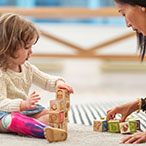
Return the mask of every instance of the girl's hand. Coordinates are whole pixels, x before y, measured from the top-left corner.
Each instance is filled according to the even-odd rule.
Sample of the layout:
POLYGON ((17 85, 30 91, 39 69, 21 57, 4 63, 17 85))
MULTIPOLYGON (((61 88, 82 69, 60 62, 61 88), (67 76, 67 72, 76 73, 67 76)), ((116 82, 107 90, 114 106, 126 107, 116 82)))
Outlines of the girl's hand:
POLYGON ((56 83, 56 90, 59 89, 64 89, 68 91, 68 92, 73 94, 74 92, 71 86, 67 84, 62 80, 57 80, 56 83))
POLYGON ((146 141, 146 132, 139 132, 137 133, 136 133, 126 137, 123 139, 122 140, 120 143, 123 144, 129 144, 133 143, 134 144, 145 143, 146 141))
POLYGON ((128 116, 133 112, 139 109, 138 101, 139 102, 137 99, 136 101, 127 103, 128 104, 121 105, 114 108, 108 111, 107 112, 107 121, 111 120, 115 118, 116 114, 118 114, 118 113, 122 115, 120 122, 126 121, 125 120, 127 116, 128 116))
POLYGON ((37 103, 40 99, 39 94, 36 94, 35 90, 32 94, 31 92, 31 94, 26 100, 21 102, 20 109, 21 111, 28 110, 38 107, 34 104, 37 103))

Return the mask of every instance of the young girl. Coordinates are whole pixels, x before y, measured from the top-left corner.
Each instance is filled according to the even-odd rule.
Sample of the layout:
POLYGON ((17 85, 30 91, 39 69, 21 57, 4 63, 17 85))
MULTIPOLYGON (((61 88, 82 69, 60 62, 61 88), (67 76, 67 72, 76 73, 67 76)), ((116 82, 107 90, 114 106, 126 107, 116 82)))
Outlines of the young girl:
POLYGON ((37 30, 32 23, 26 20, 20 16, 15 14, 6 14, 0 17, 0 132, 14 132, 20 134, 27 135, 40 138, 46 138, 50 142, 58 141, 62 141, 66 139, 67 133, 63 130, 51 127, 47 125, 49 118, 48 114, 48 110, 43 107, 43 106, 36 104, 40 99, 40 96, 34 92, 32 94, 28 95, 32 82, 37 85, 46 90, 55 92, 56 89, 65 89, 72 93, 74 92, 71 86, 67 85, 63 79, 59 77, 49 75, 42 72, 33 65, 28 62, 28 60, 32 53, 32 46, 36 43, 39 38, 39 34, 37 30))
MULTIPOLYGON (((115 0, 115 2, 119 12, 125 17, 125 22, 126 20, 127 27, 132 27, 133 30, 137 32, 138 41, 138 45, 140 49, 141 57, 142 61, 143 60, 145 55, 146 49, 146 0, 115 0)), ((145 99, 141 98, 143 99, 136 100, 132 102, 122 105, 116 107, 108 111, 107 112, 107 120, 114 119, 117 113, 119 113, 122 115, 121 122, 125 120, 127 116, 136 111, 137 110, 141 110, 146 111, 146 97, 145 99)), ((146 132, 139 132, 141 133, 136 133, 125 138, 120 142, 128 144, 131 143, 137 144, 138 143, 142 143, 146 142, 146 132)))

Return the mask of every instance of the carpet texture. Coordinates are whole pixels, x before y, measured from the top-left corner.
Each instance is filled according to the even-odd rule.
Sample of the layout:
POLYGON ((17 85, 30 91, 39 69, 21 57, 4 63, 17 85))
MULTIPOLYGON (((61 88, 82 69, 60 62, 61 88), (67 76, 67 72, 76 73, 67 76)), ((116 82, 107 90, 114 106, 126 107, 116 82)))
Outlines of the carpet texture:
MULTIPOLYGON (((120 134, 116 134, 105 132, 97 132, 93 131, 93 127, 92 126, 88 126, 77 124, 69 124, 68 131, 68 136, 67 140, 63 142, 51 143, 50 143, 44 139, 32 138, 21 136, 16 135, 12 134, 0 134, 0 146, 46 146, 50 145, 55 146, 93 146, 117 146, 119 145, 124 146, 122 145, 128 146, 125 144, 119 144, 121 137, 122 139, 125 135, 120 134)), ((141 144, 141 146, 145 146, 146 144, 141 144)), ((132 143, 130 146, 133 145, 132 143)))

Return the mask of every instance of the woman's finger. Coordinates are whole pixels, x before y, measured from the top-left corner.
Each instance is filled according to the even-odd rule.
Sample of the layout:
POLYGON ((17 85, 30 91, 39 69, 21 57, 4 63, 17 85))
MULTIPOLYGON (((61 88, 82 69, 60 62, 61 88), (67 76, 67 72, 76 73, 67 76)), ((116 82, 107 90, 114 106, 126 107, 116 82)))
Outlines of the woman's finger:
POLYGON ((132 135, 128 136, 122 139, 120 143, 122 144, 126 142, 134 136, 135 135, 132 135))

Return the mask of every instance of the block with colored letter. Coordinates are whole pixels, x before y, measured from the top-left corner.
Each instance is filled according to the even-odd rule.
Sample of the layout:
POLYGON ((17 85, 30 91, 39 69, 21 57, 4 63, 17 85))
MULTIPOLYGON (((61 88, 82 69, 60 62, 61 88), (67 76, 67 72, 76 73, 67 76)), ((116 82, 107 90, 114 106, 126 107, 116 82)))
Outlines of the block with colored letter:
POLYGON ((129 117, 125 120, 128 121, 136 121, 136 129, 138 130, 142 129, 140 127, 140 120, 136 117, 129 117))
POLYGON ((65 108, 65 103, 66 103, 64 99, 59 100, 61 99, 58 99, 54 100, 50 100, 50 111, 59 111, 57 112, 65 111, 66 107, 65 108))
POLYGON ((135 133, 137 131, 136 122, 137 121, 126 121, 128 122, 124 122, 120 123, 120 129, 121 133, 135 133))
POLYGON ((94 120, 93 123, 93 129, 94 131, 98 131, 103 132, 108 131, 107 121, 105 120, 94 120))
POLYGON ((49 111, 49 123, 63 123, 64 121, 64 112, 59 112, 49 111))
POLYGON ((119 121, 120 120, 110 120, 108 123, 108 131, 112 133, 119 133, 120 132, 119 121))

